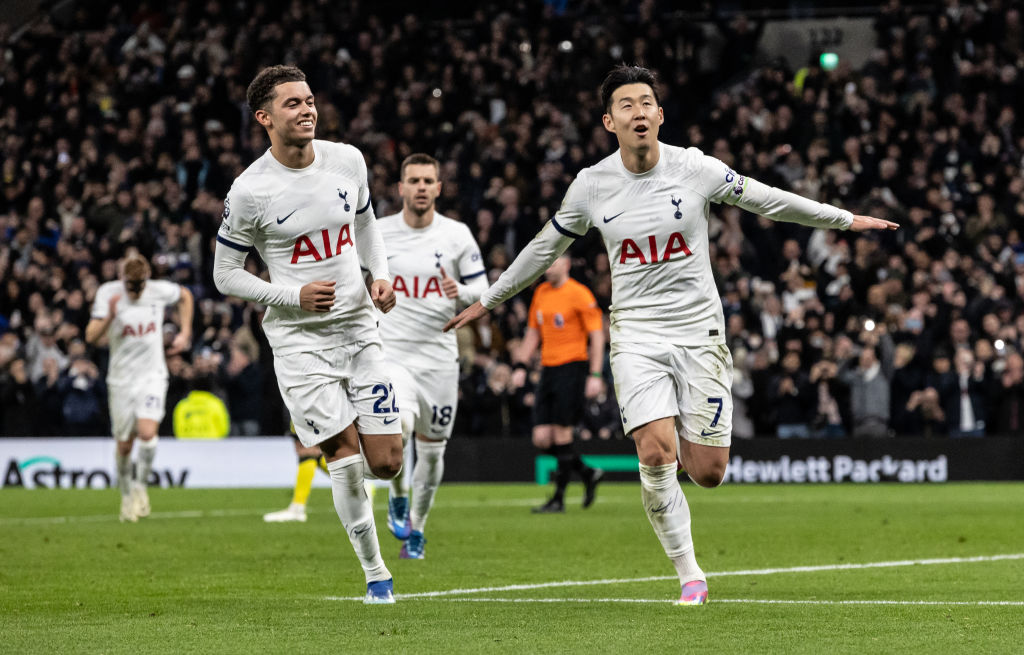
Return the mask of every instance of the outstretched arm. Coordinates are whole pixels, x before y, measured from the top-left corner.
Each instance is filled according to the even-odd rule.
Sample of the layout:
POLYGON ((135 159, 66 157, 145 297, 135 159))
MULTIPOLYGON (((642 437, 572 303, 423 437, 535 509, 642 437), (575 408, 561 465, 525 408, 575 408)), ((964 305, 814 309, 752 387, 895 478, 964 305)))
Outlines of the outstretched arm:
POLYGON ((800 196, 749 178, 745 180, 741 177, 735 188, 742 189, 742 193, 736 200, 734 204, 748 211, 765 216, 773 220, 797 223, 805 226, 860 231, 875 229, 897 229, 898 225, 889 221, 866 216, 856 216, 845 210, 800 196))
POLYGON ((491 309, 511 298, 539 277, 572 243, 574 239, 561 233, 549 221, 524 249, 503 274, 484 292, 479 301, 471 305, 447 323, 444 328, 445 332, 462 326, 478 318, 491 309))
POLYGON ((861 232, 871 230, 894 230, 898 229, 899 225, 893 222, 868 216, 854 215, 852 223, 848 229, 857 232, 861 232))

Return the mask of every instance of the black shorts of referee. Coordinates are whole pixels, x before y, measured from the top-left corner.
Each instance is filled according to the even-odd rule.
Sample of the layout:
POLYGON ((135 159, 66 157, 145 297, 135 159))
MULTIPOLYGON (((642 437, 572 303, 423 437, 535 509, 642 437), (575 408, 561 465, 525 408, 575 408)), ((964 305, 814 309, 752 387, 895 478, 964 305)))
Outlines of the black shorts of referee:
POLYGON ((581 419, 585 404, 584 393, 590 364, 586 361, 576 361, 557 366, 542 367, 540 379, 536 390, 533 414, 534 425, 547 425, 576 426, 581 419))

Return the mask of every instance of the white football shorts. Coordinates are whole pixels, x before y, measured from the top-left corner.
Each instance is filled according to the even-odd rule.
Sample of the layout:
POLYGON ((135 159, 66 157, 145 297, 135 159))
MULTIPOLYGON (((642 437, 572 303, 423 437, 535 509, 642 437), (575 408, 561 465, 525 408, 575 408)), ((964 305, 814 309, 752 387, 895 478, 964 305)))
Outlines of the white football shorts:
POLYGON ((733 403, 731 393, 733 366, 731 355, 726 345, 684 346, 661 343, 612 343, 610 351, 610 361, 624 430, 627 434, 651 421, 674 416, 678 434, 690 442, 709 446, 728 447, 731 443, 733 403))
POLYGON ((108 401, 111 423, 112 433, 117 441, 126 441, 134 436, 137 419, 151 419, 160 424, 164 416, 166 396, 168 385, 168 378, 158 378, 143 378, 126 385, 112 385, 108 387, 108 401))
POLYGON ((385 363, 379 342, 361 341, 315 352, 292 353, 274 358, 275 372, 281 394, 290 415, 296 434, 303 445, 310 448, 338 434, 354 422, 360 435, 401 434, 398 399, 385 363))
POLYGON ((402 412, 412 419, 415 432, 433 440, 446 440, 451 437, 458 401, 459 365, 455 360, 448 365, 434 365, 430 367, 391 362, 391 374, 402 412))

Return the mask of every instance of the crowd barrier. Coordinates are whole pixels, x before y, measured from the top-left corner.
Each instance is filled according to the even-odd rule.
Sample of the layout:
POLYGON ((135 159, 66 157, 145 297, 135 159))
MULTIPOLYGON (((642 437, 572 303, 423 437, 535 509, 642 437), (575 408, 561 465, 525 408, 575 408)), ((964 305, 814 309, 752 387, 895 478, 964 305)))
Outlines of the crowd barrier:
MULTIPOLYGON (((774 439, 734 440, 726 476, 726 484, 769 483, 934 483, 976 480, 1024 480, 1024 437, 988 437, 969 439, 919 439, 915 438, 864 440, 833 439, 784 440, 774 439)), ((290 437, 229 438, 220 440, 179 440, 161 436, 150 485, 199 488, 291 487, 295 481, 296 458, 290 437)), ((106 488, 116 484, 112 438, 0 438, 0 487, 49 488, 106 488)), ((553 458, 537 454, 528 439, 455 437, 446 451, 445 482, 547 482, 556 465, 553 458)), ((636 455, 631 440, 578 443, 587 463, 606 469, 609 480, 638 480, 636 455)), ((330 485, 326 476, 318 475, 314 484, 323 487, 330 485)))

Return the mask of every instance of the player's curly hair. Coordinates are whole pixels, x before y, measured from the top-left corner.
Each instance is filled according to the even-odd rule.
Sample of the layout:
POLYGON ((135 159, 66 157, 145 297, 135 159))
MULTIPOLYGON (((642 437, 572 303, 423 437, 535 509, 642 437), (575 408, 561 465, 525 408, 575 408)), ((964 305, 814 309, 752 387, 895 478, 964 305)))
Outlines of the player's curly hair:
POLYGON ((630 84, 640 83, 649 85, 653 92, 656 102, 660 107, 660 100, 657 89, 657 76, 653 71, 638 65, 627 65, 623 63, 612 69, 605 78, 600 88, 601 100, 606 113, 611 111, 612 95, 617 88, 630 84))
POLYGON ((254 113, 258 110, 265 109, 267 104, 274 98, 276 85, 290 82, 299 82, 306 81, 306 77, 303 71, 294 66, 284 65, 274 65, 260 71, 247 88, 247 102, 250 110, 254 113))

